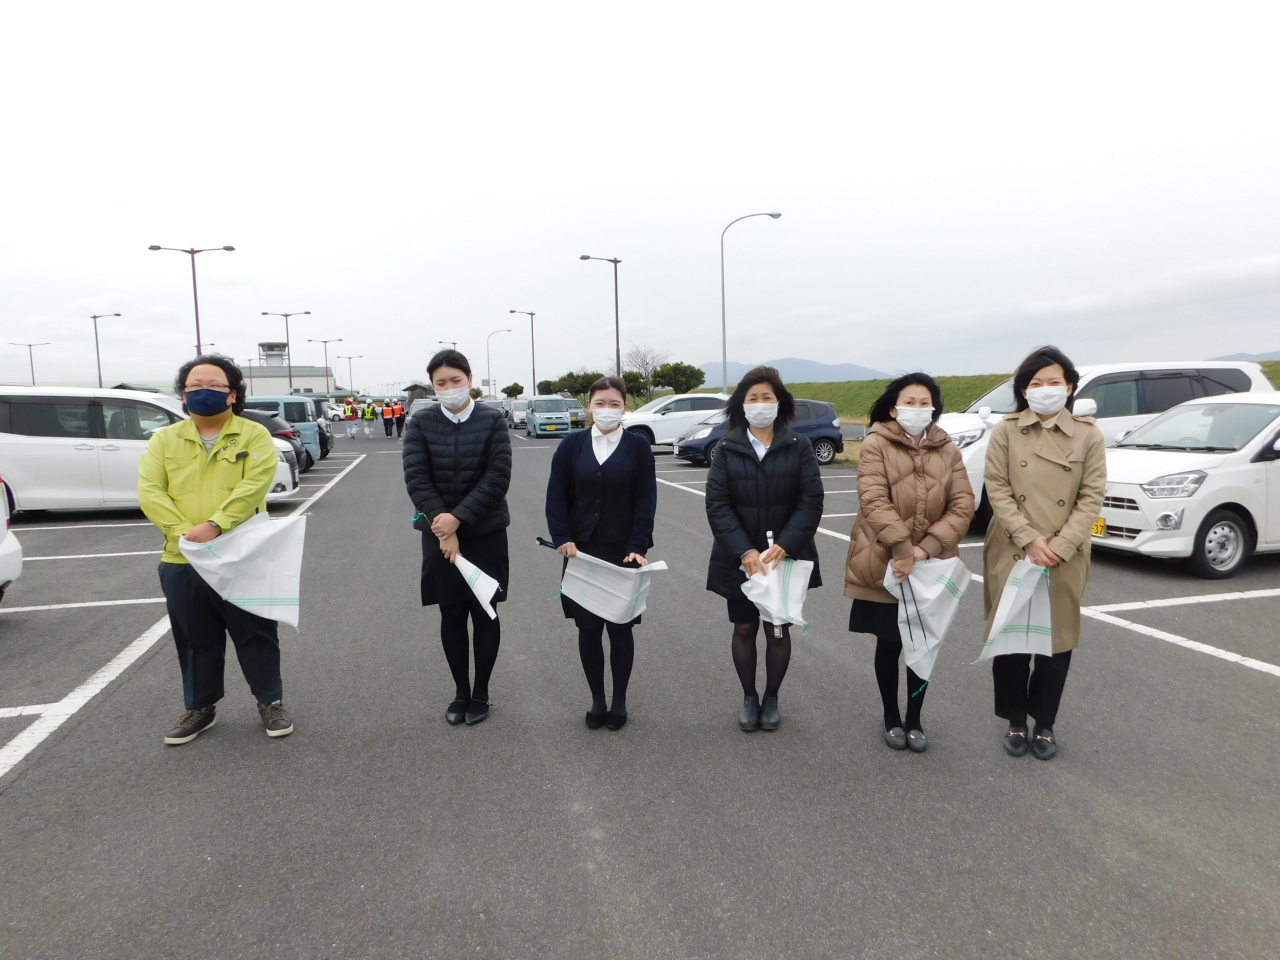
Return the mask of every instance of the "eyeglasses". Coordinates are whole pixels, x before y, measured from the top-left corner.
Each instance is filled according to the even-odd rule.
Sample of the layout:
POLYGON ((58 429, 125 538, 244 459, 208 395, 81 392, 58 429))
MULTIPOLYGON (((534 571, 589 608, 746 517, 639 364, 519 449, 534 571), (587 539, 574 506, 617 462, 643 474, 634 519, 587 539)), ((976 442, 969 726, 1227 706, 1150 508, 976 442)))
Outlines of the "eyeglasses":
POLYGON ((225 393, 229 393, 230 389, 229 385, 225 383, 198 383, 187 383, 184 388, 184 392, 189 392, 194 390, 209 389, 225 393))

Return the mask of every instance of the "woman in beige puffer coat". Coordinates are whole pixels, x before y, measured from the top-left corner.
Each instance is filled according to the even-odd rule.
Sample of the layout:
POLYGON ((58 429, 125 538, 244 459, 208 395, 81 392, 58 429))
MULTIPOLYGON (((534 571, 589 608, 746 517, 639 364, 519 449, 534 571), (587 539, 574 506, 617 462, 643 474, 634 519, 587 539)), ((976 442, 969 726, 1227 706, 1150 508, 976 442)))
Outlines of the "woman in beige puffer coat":
POLYGON ((885 740, 891 748, 923 752, 928 745, 920 724, 920 712, 927 684, 907 666, 908 706, 905 727, 898 706, 898 660, 903 648, 897 622, 897 601, 882 585, 891 560, 898 583, 905 579, 917 560, 956 557, 958 545, 974 514, 974 497, 961 456, 948 434, 934 423, 944 408, 936 380, 924 373, 911 373, 894 380, 871 408, 869 433, 863 443, 858 474, 859 512, 853 528, 846 566, 846 596, 853 598, 849 631, 876 635, 875 671, 884 707, 885 740))

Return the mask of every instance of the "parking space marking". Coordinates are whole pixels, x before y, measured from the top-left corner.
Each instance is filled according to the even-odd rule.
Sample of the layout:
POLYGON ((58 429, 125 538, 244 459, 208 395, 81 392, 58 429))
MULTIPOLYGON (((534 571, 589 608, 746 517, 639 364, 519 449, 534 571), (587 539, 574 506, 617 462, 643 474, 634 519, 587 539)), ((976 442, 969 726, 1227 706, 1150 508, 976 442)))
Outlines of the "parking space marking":
POLYGON ((0 708, 0 719, 34 715, 40 715, 48 711, 54 705, 50 704, 39 704, 8 708, 0 708))
POLYGON ((154 525, 149 521, 141 522, 86 524, 47 526, 23 526, 11 527, 11 532, 19 532, 23 533, 50 530, 62 530, 96 528, 141 527, 150 527, 154 525))
POLYGON ((824 514, 823 513, 822 518, 837 518, 858 516, 856 511, 852 513, 846 513, 824 514))
POLYGON ((291 512, 290 516, 296 516, 304 512, 330 490, 353 469, 362 462, 366 455, 360 455, 345 468, 313 495, 291 512))
POLYGON ((1099 605, 1089 608, 1099 613, 1206 603, 1257 598, 1280 597, 1280 589, 1264 589, 1260 590, 1223 593, 1120 603, 1099 605))
POLYGON ((130 644, 108 663, 60 701, 50 705, 41 713, 36 721, 0 748, 0 777, 5 776, 9 771, 135 662, 150 650, 169 630, 169 621, 166 615, 130 644))
POLYGON ((141 551, 106 553, 78 555, 34 556, 28 556, 24 558, 24 562, 48 560, 65 560, 88 559, 115 557, 149 555, 157 555, 163 552, 159 550, 151 550, 147 551, 141 551))
POLYGON ((66 603, 62 604, 37 605, 17 607, 0 607, 0 614, 22 613, 43 611, 107 606, 164 603, 166 599, 160 598, 125 599, 66 603))
POLYGON ((1215 647, 1150 627, 1115 617, 1107 613, 1099 612, 1096 608, 1082 607, 1081 613, 1094 619, 1148 636, 1168 642, 1262 672, 1280 677, 1280 666, 1246 657, 1215 647))

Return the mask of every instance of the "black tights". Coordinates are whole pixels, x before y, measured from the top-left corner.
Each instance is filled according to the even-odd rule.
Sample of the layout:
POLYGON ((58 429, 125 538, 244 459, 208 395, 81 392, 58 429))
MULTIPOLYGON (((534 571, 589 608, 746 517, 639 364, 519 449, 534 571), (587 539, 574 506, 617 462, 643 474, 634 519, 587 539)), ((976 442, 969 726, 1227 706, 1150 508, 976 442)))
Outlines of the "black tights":
POLYGON ((599 714, 607 711, 618 716, 626 714, 626 694, 634 659, 634 641, 631 625, 615 624, 589 614, 585 617, 580 614, 577 620, 579 632, 579 654, 592 697, 591 713, 599 714), (613 702, 607 709, 605 699, 603 634, 607 625, 610 642, 609 659, 613 682, 613 702))
POLYGON ((921 679, 908 665, 906 669, 908 690, 907 713, 904 725, 897 701, 899 677, 898 662, 903 650, 900 635, 895 627, 892 634, 878 635, 874 662, 877 681, 883 704, 885 729, 889 730, 895 727, 903 727, 907 730, 922 730, 920 723, 920 712, 929 681, 921 679))
POLYGON ((500 644, 500 621, 489 617, 476 599, 465 603, 441 604, 441 637, 443 649, 456 685, 456 698, 462 700, 474 699, 487 702, 489 698, 488 685, 500 644), (469 680, 469 641, 467 625, 468 613, 471 617, 475 663, 475 681, 473 686, 469 680))
MULTIPOLYGON (((757 645, 756 637, 760 624, 758 620, 753 622, 735 624, 732 641, 732 652, 734 663, 746 696, 756 696, 757 645)), ((781 624, 781 637, 775 637, 774 624, 765 622, 766 648, 766 685, 764 697, 776 696, 787 671, 791 655, 790 624, 781 624)))

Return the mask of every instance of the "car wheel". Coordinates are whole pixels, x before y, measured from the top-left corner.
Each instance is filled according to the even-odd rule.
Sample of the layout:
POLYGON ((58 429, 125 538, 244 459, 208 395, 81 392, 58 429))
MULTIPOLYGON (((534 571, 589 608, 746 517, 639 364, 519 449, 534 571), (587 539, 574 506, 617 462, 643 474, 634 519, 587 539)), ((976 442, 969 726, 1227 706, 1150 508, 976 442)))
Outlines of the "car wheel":
POLYGON ((969 533, 980 534, 985 533, 991 521, 993 513, 984 484, 981 494, 980 500, 969 528, 969 533))
POLYGON ((310 470, 314 465, 315 461, 309 451, 304 448, 299 466, 299 471, 304 473, 310 470))
POLYGON ((332 443, 328 446, 322 446, 320 460, 326 459, 329 454, 332 448, 332 443))
POLYGON ((1247 522, 1235 512, 1227 509, 1217 509, 1210 512, 1198 529, 1192 547, 1193 552, 1187 561, 1188 566, 1195 575, 1207 579, 1223 579, 1231 577, 1237 572, 1253 549, 1252 532, 1247 522))
POLYGON ((704 455, 705 462, 709 468, 714 460, 719 442, 712 442, 706 449, 704 455))
POLYGON ((813 448, 815 456, 819 464, 826 465, 834 461, 836 454, 835 444, 830 439, 818 439, 813 444, 813 448))
POLYGON ((651 447, 655 441, 654 436, 649 429, 642 427, 629 428, 629 432, 642 437, 651 447))

